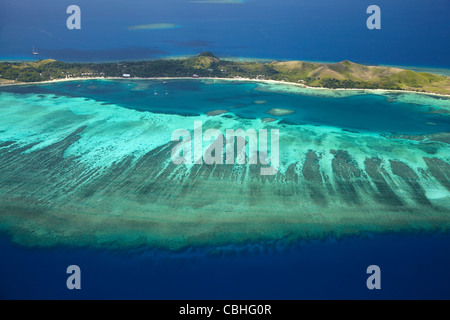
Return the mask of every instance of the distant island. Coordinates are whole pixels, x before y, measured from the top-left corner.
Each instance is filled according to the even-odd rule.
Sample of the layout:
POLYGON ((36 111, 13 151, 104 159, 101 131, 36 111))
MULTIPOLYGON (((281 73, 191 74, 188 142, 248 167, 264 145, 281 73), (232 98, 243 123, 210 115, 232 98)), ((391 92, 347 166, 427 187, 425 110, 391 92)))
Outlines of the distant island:
POLYGON ((110 63, 66 63, 50 59, 33 62, 0 62, 0 84, 6 85, 13 83, 29 83, 56 80, 86 78, 182 78, 186 77, 199 78, 221 78, 232 79, 241 78, 257 80, 266 80, 283 81, 311 87, 318 87, 334 89, 369 89, 404 90, 437 94, 450 95, 450 78, 445 76, 390 67, 366 66, 347 61, 330 64, 296 61, 261 63, 263 62, 240 62, 220 59, 210 52, 205 52, 195 57, 183 59, 159 60, 110 63))

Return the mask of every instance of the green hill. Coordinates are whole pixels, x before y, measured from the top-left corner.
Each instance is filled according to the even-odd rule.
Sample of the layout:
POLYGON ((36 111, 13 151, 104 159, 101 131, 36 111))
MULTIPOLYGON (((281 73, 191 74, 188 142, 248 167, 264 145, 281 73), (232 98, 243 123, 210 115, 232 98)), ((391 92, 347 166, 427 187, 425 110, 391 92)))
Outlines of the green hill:
POLYGON ((387 67, 367 66, 354 63, 350 61, 343 61, 338 63, 330 64, 313 63, 298 61, 291 61, 287 62, 277 62, 271 63, 274 67, 287 81, 294 82, 303 82, 311 86, 334 88, 374 88, 406 90, 422 91, 445 94, 450 94, 450 79, 447 77, 423 72, 421 73, 397 68, 387 67))
POLYGON ((210 52, 203 52, 203 53, 195 57, 186 59, 184 64, 188 67, 191 68, 202 69, 206 69, 210 68, 213 64, 215 64, 219 63, 219 59, 210 52))

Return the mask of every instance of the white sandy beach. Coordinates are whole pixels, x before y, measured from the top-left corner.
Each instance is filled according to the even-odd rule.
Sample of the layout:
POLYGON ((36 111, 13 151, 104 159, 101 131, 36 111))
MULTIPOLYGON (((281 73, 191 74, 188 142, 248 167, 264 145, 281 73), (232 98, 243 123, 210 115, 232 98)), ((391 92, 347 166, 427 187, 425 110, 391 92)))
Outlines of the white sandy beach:
POLYGON ((269 84, 288 85, 295 86, 300 88, 316 90, 328 90, 333 92, 346 91, 362 91, 368 93, 382 94, 387 93, 409 93, 427 95, 446 97, 450 97, 450 95, 427 92, 422 92, 407 90, 397 90, 375 89, 351 88, 342 88, 334 89, 323 87, 311 87, 303 84, 277 80, 266 80, 246 78, 228 78, 206 77, 195 78, 191 77, 151 77, 147 78, 131 77, 127 78, 123 77, 78 77, 74 78, 57 79, 45 81, 25 83, 26 82, 0 83, 0 87, 5 86, 9 86, 41 84, 76 81, 99 80, 172 80, 208 80, 231 81, 254 82, 269 84))

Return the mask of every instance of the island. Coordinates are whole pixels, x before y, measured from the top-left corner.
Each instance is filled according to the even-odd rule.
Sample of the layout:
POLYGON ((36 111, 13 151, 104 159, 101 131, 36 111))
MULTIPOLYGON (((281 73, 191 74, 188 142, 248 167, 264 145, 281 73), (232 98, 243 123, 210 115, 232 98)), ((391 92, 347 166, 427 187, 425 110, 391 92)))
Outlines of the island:
POLYGON ((403 90, 446 95, 450 95, 450 78, 445 76, 390 67, 368 66, 346 61, 328 64, 299 61, 247 62, 241 62, 217 58, 212 52, 203 52, 197 56, 183 59, 165 59, 145 61, 128 61, 113 63, 67 63, 50 59, 40 60, 33 62, 0 62, 0 85, 7 85, 21 83, 30 83, 57 80, 87 78, 214 78, 282 81, 308 87, 336 89, 368 89, 403 90))

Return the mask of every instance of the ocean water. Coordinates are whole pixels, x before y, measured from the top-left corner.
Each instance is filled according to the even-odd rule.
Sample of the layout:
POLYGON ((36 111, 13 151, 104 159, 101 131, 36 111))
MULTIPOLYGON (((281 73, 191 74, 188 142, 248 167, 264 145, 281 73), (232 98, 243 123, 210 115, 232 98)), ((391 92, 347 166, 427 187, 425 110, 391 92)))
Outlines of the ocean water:
POLYGON ((225 110, 243 119, 259 119, 271 117, 292 124, 303 124, 334 127, 349 130, 380 133, 422 134, 450 131, 450 119, 447 114, 430 113, 432 109, 446 108, 450 106, 450 98, 427 95, 417 95, 405 93, 365 94, 360 92, 334 93, 329 90, 318 96, 316 92, 287 85, 272 85, 249 83, 238 81, 189 80, 89 80, 53 83, 51 84, 8 87, 1 89, 6 92, 25 94, 54 94, 60 97, 81 97, 111 104, 115 104, 134 110, 168 114, 179 114, 189 116, 203 115, 214 110, 225 110), (280 108, 295 111, 291 115, 273 116, 267 112, 274 108, 280 108), (344 96, 336 97, 336 93, 344 96))
POLYGON ((204 247, 175 253, 160 250, 112 251, 89 248, 77 249, 58 247, 47 249, 29 249, 12 244, 5 236, 0 238, 0 245, 3 258, 0 265, 0 298, 7 299, 288 299, 450 299, 449 255, 450 237, 442 234, 430 235, 387 235, 332 240, 301 242, 287 247, 277 247, 264 245, 230 246, 221 249, 204 247), (66 287, 66 268, 74 263, 81 268, 81 290, 70 291, 66 287), (378 265, 381 270, 381 290, 369 290, 366 286, 366 268, 371 265, 378 265))
MULTIPOLYGON (((448 110, 449 102, 446 98, 412 94, 357 94, 350 92, 298 90, 293 87, 234 82, 178 81, 107 81, 100 80, 0 88, 0 121, 0 299, 419 299, 450 299, 450 235, 436 230, 448 230, 449 220, 448 164, 450 160, 449 150, 442 143, 380 139, 382 133, 423 134, 449 132, 450 122, 447 114, 430 113, 431 108, 448 110), (236 186, 238 174, 225 173, 216 180, 197 178, 191 187, 180 172, 168 177, 152 150, 164 144, 175 126, 190 129, 194 120, 210 121, 223 129, 235 126, 266 128, 260 121, 272 107, 295 110, 294 114, 277 118, 283 129, 282 171, 286 176, 291 164, 297 165, 299 175, 308 162, 311 173, 317 165, 319 175, 330 177, 331 183, 277 184, 244 181, 227 197, 209 196, 215 192, 224 195, 229 186, 236 186), (230 230, 209 220, 213 208, 236 219, 251 211, 261 219, 293 211, 307 216, 291 223, 292 228, 271 222, 272 228, 247 221, 244 227, 230 230), (66 267, 75 264, 82 268, 82 291, 69 291, 66 287, 66 267), (382 290, 371 291, 366 288, 367 266, 380 265, 382 290), (172 220, 180 220, 181 228, 147 222, 148 214, 166 213, 168 202, 172 220), (380 158, 382 177, 368 178, 367 160, 380 158), (301 237, 316 232, 322 240, 277 242, 296 233, 301 237), (201 218, 200 233, 183 218, 198 211, 201 218), (229 110, 229 117, 208 118, 205 113, 220 109, 229 110), (347 151, 351 160, 329 153, 339 148, 347 151), (360 172, 366 175, 366 183, 347 176, 360 172), (159 247, 174 246, 179 250, 155 249, 147 244, 156 242, 159 247), (338 159, 342 171, 334 172, 330 164, 338 159), (192 195, 185 200, 180 192, 186 185, 192 195), (71 210, 80 213, 81 220, 71 217, 71 210), (128 214, 137 220, 119 220, 128 214), (397 171, 391 168, 391 161, 397 162, 397 171), (321 213, 310 219, 309 211, 321 213), (259 238, 267 237, 269 241, 254 241, 259 238)), ((201 1, 168 0, 104 1, 77 0, 82 12, 82 30, 68 30, 66 26, 68 0, 17 0, 0 2, 0 60, 30 60, 51 58, 63 61, 121 61, 192 55, 208 50, 221 57, 322 61, 350 60, 358 63, 405 66, 448 75, 450 64, 448 15, 450 4, 448 0, 376 1, 283 0, 201 1), (382 11, 382 30, 366 29, 367 6, 377 3, 382 11), (36 46, 40 55, 31 55, 32 46, 36 46), (155 27, 164 22, 167 28, 155 27)))
POLYGON ((30 59, 51 58, 67 61, 92 61, 145 59, 172 56, 197 54, 202 51, 209 50, 223 57, 247 57, 273 59, 291 59, 317 61, 335 61, 349 60, 359 63, 450 68, 448 37, 450 29, 447 20, 450 3, 445 0, 413 0, 408 2, 383 0, 374 1, 348 0, 344 1, 270 0, 216 1, 152 0, 121 1, 95 1, 80 0, 76 3, 81 9, 81 30, 68 30, 66 26, 66 10, 72 1, 48 0, 36 2, 17 0, 0 3, 0 59, 30 59), (367 7, 374 4, 379 5, 382 13, 382 30, 367 30, 367 7), (162 23, 173 27, 138 29, 129 27, 139 25, 153 25, 162 23), (39 56, 31 56, 32 45, 38 48, 39 56))
POLYGON ((379 134, 392 132, 424 134, 449 131, 448 114, 429 113, 430 108, 448 110, 449 101, 441 97, 412 94, 363 94, 355 92, 309 90, 283 85, 197 80, 172 80, 164 83, 158 80, 89 80, 83 81, 8 87, 1 88, 0 175, 0 224, 1 230, 0 299, 410 299, 448 299, 450 295, 448 270, 450 266, 448 224, 449 195, 444 164, 450 157, 445 143, 382 139, 379 134), (281 172, 287 176, 292 163, 306 168, 305 154, 316 153, 320 158, 316 163, 321 175, 330 177, 331 183, 285 184, 283 179, 263 183, 229 173, 216 170, 219 179, 194 174, 203 170, 194 168, 186 174, 167 166, 163 152, 151 153, 167 143, 173 128, 190 129, 196 119, 222 129, 240 126, 266 128, 259 118, 270 116, 264 112, 275 107, 293 109, 297 113, 279 119, 281 154, 281 172), (74 264, 80 266, 82 273, 82 291, 71 291, 66 288, 66 267, 74 264), (380 265, 382 286, 380 291, 367 290, 368 265, 380 265), (373 177, 367 166, 368 159, 379 159, 386 179, 373 177), (231 114, 208 118, 206 112, 227 108, 231 114), (243 227, 223 226, 227 219, 244 219, 243 227), (348 166, 354 175, 361 170, 364 181, 345 178, 348 166), (330 149, 342 149, 349 153, 350 161, 342 155, 334 157, 330 149), (399 162, 405 169, 393 169, 391 160, 399 162), (422 160, 431 156, 438 165, 422 160), (339 171, 333 164, 337 158, 341 163, 339 171), (281 222, 274 219, 273 212, 280 216, 281 222), (260 223, 268 217, 270 224, 260 223))

